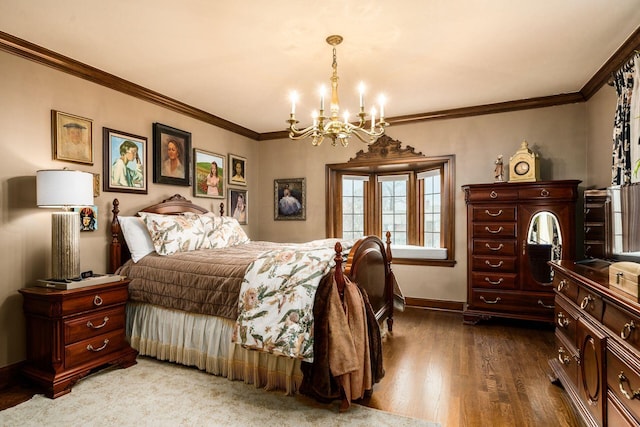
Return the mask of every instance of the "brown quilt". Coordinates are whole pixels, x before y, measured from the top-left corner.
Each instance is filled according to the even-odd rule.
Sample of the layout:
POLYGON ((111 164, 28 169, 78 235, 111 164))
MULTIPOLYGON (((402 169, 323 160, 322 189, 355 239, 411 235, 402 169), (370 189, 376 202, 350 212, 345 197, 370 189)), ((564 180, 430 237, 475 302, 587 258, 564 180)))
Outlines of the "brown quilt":
POLYGON ((281 248, 282 244, 267 242, 248 242, 250 243, 219 249, 209 249, 177 253, 167 256, 162 256, 155 253, 150 254, 135 263, 130 260, 119 269, 118 273, 127 276, 131 281, 129 287, 129 300, 195 313, 224 317, 233 320, 237 319, 238 300, 241 284, 247 267, 260 254, 265 251, 281 248))

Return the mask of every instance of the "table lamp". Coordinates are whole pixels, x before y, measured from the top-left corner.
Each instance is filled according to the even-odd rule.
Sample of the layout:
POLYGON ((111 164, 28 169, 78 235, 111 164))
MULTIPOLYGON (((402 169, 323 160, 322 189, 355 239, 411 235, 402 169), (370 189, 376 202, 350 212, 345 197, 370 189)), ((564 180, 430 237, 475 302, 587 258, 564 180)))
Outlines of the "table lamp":
POLYGON ((79 242, 80 228, 80 218, 78 212, 73 212, 70 208, 91 205, 93 204, 93 174, 86 172, 65 169, 55 170, 43 170, 37 171, 37 206, 44 208, 61 208, 62 212, 53 212, 52 217, 52 279, 62 281, 79 278, 81 273, 80 268, 80 246, 79 242))

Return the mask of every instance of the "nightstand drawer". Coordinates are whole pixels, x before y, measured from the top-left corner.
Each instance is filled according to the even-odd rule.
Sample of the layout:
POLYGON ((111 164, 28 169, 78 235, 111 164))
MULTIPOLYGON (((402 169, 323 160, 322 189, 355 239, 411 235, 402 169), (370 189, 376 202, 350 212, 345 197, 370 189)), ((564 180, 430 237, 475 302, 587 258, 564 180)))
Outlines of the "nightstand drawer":
POLYGON ((109 306, 116 304, 125 304, 128 297, 128 291, 126 287, 114 289, 97 289, 93 292, 64 300, 62 304, 62 315, 74 314, 109 306))
POLYGON ((124 330, 125 324, 125 310, 124 305, 116 308, 108 310, 104 310, 71 320, 65 322, 64 328, 65 332, 65 342, 70 344, 85 339, 94 337, 101 334, 115 330, 124 330))
POLYGON ((65 347, 65 368, 68 369, 87 362, 95 363, 96 359, 122 349, 128 346, 125 336, 124 331, 118 330, 69 345, 65 347))

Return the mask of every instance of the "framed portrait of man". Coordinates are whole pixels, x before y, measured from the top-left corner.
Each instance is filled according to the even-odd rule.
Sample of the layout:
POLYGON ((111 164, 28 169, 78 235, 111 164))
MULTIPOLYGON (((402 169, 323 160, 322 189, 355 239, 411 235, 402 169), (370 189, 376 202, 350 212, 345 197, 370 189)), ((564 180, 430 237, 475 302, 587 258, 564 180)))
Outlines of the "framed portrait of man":
POLYGON ((85 164, 93 165, 92 127, 93 123, 91 119, 73 115, 54 110, 52 110, 52 143, 53 159, 85 164))
POLYGON ((191 153, 191 133, 158 123, 153 123, 153 133, 154 155, 153 182, 156 183, 189 186, 191 185, 190 175, 191 153))
POLYGON ((103 190, 107 192, 116 192, 148 194, 147 156, 147 138, 129 133, 103 127, 103 190))

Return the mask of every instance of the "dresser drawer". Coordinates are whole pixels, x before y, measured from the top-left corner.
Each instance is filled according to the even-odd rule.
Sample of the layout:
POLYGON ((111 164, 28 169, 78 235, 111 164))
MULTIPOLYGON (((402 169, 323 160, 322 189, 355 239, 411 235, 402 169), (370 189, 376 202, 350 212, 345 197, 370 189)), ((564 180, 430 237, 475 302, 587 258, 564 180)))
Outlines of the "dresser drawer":
POLYGON ((633 393, 640 391, 640 374, 625 361, 610 349, 607 349, 606 358, 607 382, 610 392, 614 394, 619 401, 636 419, 640 419, 640 395, 637 396, 633 393))
POLYGON ((587 224, 584 229, 585 235, 584 240, 604 240, 605 238, 604 224, 587 224))
POLYGON ((70 344, 84 339, 91 338, 104 333, 115 330, 124 330, 125 326, 125 310, 124 306, 120 306, 113 309, 106 310, 102 310, 66 321, 64 325, 65 342, 70 344))
POLYGON ((608 390, 607 413, 607 425, 616 427, 629 426, 629 427, 638 426, 638 421, 634 419, 627 409, 618 399, 614 394, 612 390, 608 390))
POLYGON ((472 286, 475 288, 502 289, 518 289, 517 274, 511 273, 489 272, 472 272, 472 286))
POLYGON ((507 312, 525 314, 542 314, 551 321, 553 320, 554 310, 554 294, 545 295, 541 294, 527 294, 520 292, 509 291, 487 290, 479 288, 474 288, 471 292, 471 300, 469 303, 473 308, 481 310, 489 310, 499 312, 507 312))
POLYGON ((584 210, 584 218, 585 222, 605 222, 605 206, 591 206, 587 205, 584 210))
POLYGON ((573 188, 565 187, 560 188, 539 186, 535 188, 523 188, 518 191, 518 195, 519 199, 525 199, 534 200, 538 199, 542 200, 553 199, 573 199, 576 197, 576 193, 573 188))
POLYGON ((516 243, 515 239, 492 240, 493 239, 473 239, 472 245, 473 255, 489 255, 512 256, 516 255, 516 243))
POLYGON ((602 321, 603 325, 611 330, 614 335, 620 338, 634 348, 640 351, 640 317, 632 314, 620 307, 606 301, 605 302, 604 311, 602 321))
POLYGON ((511 202, 517 200, 518 194, 518 190, 515 188, 480 188, 469 191, 468 196, 468 202, 487 201, 506 201, 511 202))
POLYGON ((605 250, 605 243, 603 242, 589 241, 585 241, 584 247, 585 257, 598 258, 606 258, 607 256, 605 250))
POLYGON ((560 365, 569 378, 573 385, 576 386, 578 379, 578 364, 579 358, 578 351, 573 341, 568 341, 566 337, 560 334, 556 331, 555 337, 556 347, 556 351, 555 356, 559 362, 560 365))
POLYGON ((498 221, 502 222, 515 221, 516 217, 516 208, 513 206, 488 206, 484 207, 473 207, 473 222, 485 222, 498 221))
POLYGON ((65 299, 62 303, 62 316, 66 315, 73 314, 117 304, 125 304, 128 297, 128 291, 125 285, 124 287, 112 289, 97 289, 93 292, 91 292, 65 299))
POLYGON ((576 336, 577 322, 579 314, 573 306, 561 297, 559 296, 555 298, 555 314, 556 334, 563 334, 569 342, 574 343, 576 342, 576 336))
POLYGON ((506 238, 516 237, 516 224, 512 222, 507 222, 505 223, 473 223, 473 237, 506 238))
POLYGON ((555 271, 553 282, 553 286, 557 293, 563 295, 571 301, 575 303, 577 302, 579 287, 576 283, 559 273, 560 272, 555 271))
POLYGON ((113 331, 69 345, 65 346, 65 368, 68 369, 81 364, 89 362, 95 364, 96 359, 107 355, 111 353, 122 349, 128 346, 123 329, 117 331, 113 331))
POLYGON ((513 256, 511 257, 487 256, 472 256, 472 269, 475 271, 502 272, 515 272, 517 258, 513 256))
POLYGON ((578 291, 577 303, 582 311, 589 314, 593 317, 599 322, 601 322, 603 313, 604 303, 601 297, 591 292, 587 289, 580 287, 578 291))

